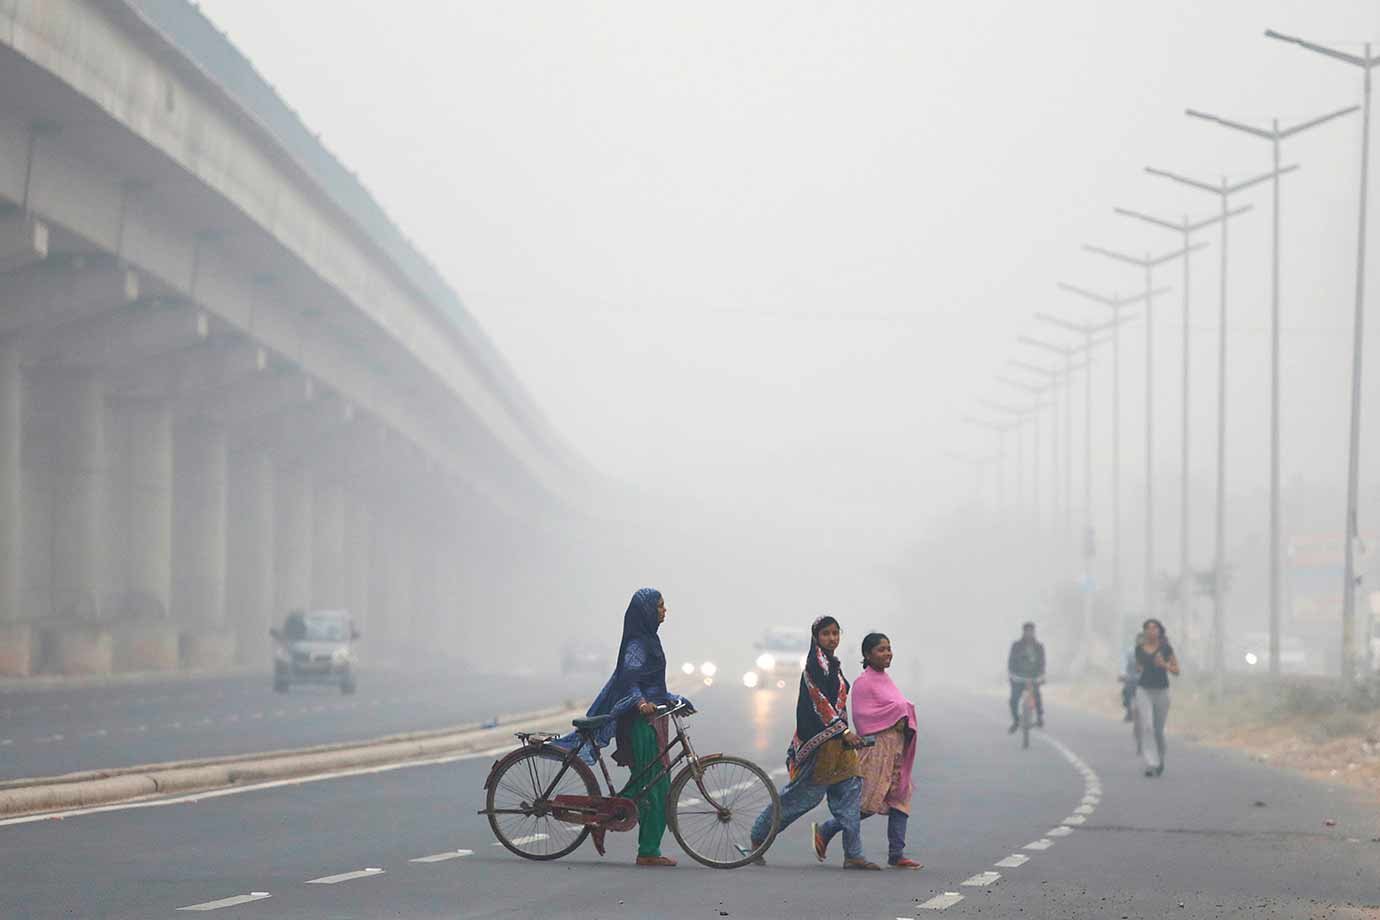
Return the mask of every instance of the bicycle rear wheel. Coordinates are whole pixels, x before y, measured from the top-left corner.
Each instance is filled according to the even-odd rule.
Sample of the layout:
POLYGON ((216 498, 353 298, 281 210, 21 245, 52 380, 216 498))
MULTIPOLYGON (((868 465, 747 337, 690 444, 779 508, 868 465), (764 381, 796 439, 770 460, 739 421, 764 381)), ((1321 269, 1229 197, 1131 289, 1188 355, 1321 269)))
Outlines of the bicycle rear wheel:
POLYGON ((699 760, 703 778, 697 784, 693 766, 687 766, 674 778, 667 800, 668 823, 680 847, 696 861, 713 868, 735 868, 748 864, 766 852, 775 838, 780 822, 780 798, 775 786, 764 770, 745 758, 719 755, 699 760), (751 828, 760 814, 769 808, 772 818, 768 835, 754 848, 751 839, 751 828), (706 791, 719 808, 704 799, 706 791))
MULTIPOLYGON (((496 767, 487 797, 488 819, 495 837, 505 848, 522 857, 535 860, 553 860, 568 854, 580 846, 590 832, 590 827, 560 821, 550 810, 549 800, 541 798, 561 768, 565 754, 550 749, 528 746, 511 753, 496 767)), ((578 759, 572 763, 551 793, 551 798, 561 795, 597 796, 601 794, 595 777, 586 764, 578 759)))
POLYGON ((1021 720, 1022 734, 1022 746, 1024 750, 1029 748, 1030 735, 1033 719, 1033 700, 1024 698, 1022 708, 1022 716, 1021 720))

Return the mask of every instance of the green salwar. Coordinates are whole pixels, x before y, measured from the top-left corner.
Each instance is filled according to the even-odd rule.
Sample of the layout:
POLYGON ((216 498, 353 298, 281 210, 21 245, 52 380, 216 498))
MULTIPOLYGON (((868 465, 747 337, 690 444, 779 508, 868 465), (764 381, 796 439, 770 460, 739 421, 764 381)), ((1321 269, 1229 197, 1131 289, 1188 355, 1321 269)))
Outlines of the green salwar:
MULTIPOLYGON (((650 786, 647 793, 639 802, 639 837, 638 856, 661 856, 660 844, 666 829, 666 803, 670 782, 669 775, 663 772, 658 780, 650 786)), ((661 751, 657 742, 656 732, 645 720, 638 718, 633 721, 629 732, 633 758, 632 774, 635 779, 659 758, 661 751)), ((619 795, 633 798, 641 790, 632 788, 632 782, 619 795)), ((642 784, 657 775, 657 769, 652 769, 642 780, 642 784)))

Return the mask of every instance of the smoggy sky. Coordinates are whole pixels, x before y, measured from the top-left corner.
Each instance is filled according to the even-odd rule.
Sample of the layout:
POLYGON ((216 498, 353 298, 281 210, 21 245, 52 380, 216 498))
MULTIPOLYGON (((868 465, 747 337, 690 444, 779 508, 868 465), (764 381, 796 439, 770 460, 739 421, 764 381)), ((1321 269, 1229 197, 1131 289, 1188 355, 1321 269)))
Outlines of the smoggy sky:
MULTIPOLYGON (((1055 289, 1058 280, 1129 294, 1144 284, 1141 272, 1080 251, 1085 241, 1141 253, 1174 250, 1177 236, 1113 215, 1115 204, 1173 217, 1214 213, 1217 199, 1143 174, 1149 164, 1212 180, 1268 171, 1269 144, 1184 117, 1187 105, 1258 123, 1300 121, 1359 100, 1359 71, 1262 37, 1267 26, 1329 43, 1380 38, 1380 6, 1357 2, 971 3, 525 3, 203 0, 201 5, 447 277, 559 429, 596 468, 641 488, 797 522, 821 535, 847 529, 894 533, 966 496, 972 476, 942 451, 991 452, 995 440, 961 423, 980 398, 1023 401, 992 378, 1011 357, 1044 360, 1015 336, 1066 337, 1031 318, 1039 310, 1090 321, 1106 314, 1055 289)), ((1287 143, 1284 158, 1303 167, 1284 182, 1284 474, 1341 484, 1344 459, 1360 120, 1355 115, 1287 143)), ((1265 488, 1267 472, 1269 186, 1242 196, 1256 210, 1235 223, 1231 239, 1229 489, 1240 494, 1265 488)), ((1210 483, 1216 420, 1217 233, 1193 263, 1194 477, 1210 483)), ((1156 470, 1168 504, 1179 475, 1181 272, 1171 265, 1155 278, 1175 290, 1157 304, 1156 470)), ((1123 457, 1128 492, 1144 477, 1145 321, 1128 327, 1122 345, 1123 457)), ((1110 377, 1104 352, 1094 373, 1095 463, 1109 463, 1110 377)), ((1380 398, 1380 365, 1366 387, 1373 407, 1380 398)), ((1094 503, 1105 507, 1108 485, 1100 476, 1094 503)), ((1380 422, 1368 428, 1366 445, 1379 446, 1380 422)))

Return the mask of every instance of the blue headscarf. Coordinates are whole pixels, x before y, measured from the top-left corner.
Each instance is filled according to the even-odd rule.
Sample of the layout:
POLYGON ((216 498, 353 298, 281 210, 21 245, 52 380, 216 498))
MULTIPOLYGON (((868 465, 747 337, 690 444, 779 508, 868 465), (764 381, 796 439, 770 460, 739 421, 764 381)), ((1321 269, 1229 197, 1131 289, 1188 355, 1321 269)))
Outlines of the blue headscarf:
MULTIPOLYGON (((641 588, 634 594, 625 613, 622 637, 615 670, 586 712, 587 717, 612 714, 621 717, 601 727, 595 735, 596 744, 602 748, 616 736, 622 717, 635 714, 639 704, 645 701, 659 704, 672 702, 680 698, 668 691, 666 684, 666 659, 657 631, 660 624, 658 608, 662 600, 660 592, 651 588, 641 588)), ((558 740, 558 744, 573 746, 578 741, 578 733, 573 732, 558 740)), ((592 763, 594 753, 586 747, 580 754, 592 763)))

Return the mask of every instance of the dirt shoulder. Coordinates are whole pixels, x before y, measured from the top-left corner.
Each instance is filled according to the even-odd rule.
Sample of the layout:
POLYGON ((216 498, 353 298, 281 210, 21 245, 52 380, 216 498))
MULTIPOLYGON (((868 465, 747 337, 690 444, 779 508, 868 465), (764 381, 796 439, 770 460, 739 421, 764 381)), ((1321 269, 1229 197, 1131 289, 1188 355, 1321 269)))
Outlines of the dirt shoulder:
MULTIPOLYGON (((1265 681, 1230 681, 1221 699, 1215 699, 1208 686, 1183 680, 1174 686, 1168 730, 1171 737, 1246 751, 1256 760, 1326 781, 1354 786, 1380 799, 1380 708, 1364 708, 1346 704, 1328 684, 1299 680, 1272 687, 1265 681)), ((1048 699, 1120 720, 1119 687, 1110 676, 1105 683, 1086 682, 1050 686, 1046 692, 1048 699)))

